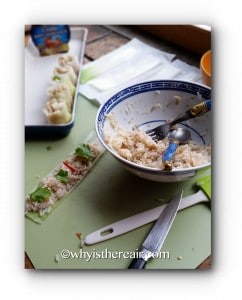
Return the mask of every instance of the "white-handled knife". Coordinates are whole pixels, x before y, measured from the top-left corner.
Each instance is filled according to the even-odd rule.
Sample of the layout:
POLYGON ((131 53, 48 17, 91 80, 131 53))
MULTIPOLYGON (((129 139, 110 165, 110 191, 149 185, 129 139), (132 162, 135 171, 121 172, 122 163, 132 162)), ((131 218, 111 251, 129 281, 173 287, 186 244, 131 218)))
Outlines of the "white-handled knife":
MULTIPOLYGON (((121 220, 111 224, 91 233, 85 237, 84 242, 86 245, 90 245, 98 243, 118 236, 133 230, 144 225, 157 220, 160 215, 167 205, 165 204, 160 206, 143 212, 127 218, 121 220)), ((179 211, 183 209, 194 205, 198 203, 205 202, 209 202, 210 200, 206 194, 200 189, 198 192, 190 196, 182 198, 179 209, 179 211)))

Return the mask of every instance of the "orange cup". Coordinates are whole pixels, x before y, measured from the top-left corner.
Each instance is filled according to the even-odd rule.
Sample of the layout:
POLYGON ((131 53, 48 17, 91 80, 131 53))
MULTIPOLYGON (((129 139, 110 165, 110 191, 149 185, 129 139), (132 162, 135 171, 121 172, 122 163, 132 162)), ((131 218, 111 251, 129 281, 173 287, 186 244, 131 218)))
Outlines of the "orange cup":
POLYGON ((200 68, 202 76, 204 82, 207 86, 211 87, 211 71, 212 67, 211 64, 212 55, 211 50, 208 50, 208 51, 204 53, 200 61, 200 68))

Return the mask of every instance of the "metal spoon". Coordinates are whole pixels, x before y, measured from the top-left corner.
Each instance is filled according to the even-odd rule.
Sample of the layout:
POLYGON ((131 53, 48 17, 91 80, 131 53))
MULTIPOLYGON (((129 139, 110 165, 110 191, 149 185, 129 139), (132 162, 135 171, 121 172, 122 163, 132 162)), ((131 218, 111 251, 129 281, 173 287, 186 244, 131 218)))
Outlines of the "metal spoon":
POLYGON ((173 170, 172 169, 172 160, 177 148, 179 144, 183 144, 187 142, 191 139, 191 134, 189 130, 188 129, 179 127, 179 128, 173 130, 169 132, 167 136, 170 141, 168 148, 166 150, 163 155, 162 160, 164 164, 164 170, 169 171, 173 170))

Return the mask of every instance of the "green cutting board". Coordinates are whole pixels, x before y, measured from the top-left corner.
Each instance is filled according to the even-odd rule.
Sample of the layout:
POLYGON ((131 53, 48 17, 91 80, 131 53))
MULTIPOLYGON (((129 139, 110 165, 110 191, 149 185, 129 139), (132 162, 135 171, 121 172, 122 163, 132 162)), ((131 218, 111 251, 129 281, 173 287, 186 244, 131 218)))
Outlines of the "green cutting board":
MULTIPOLYGON (((88 234, 111 223, 143 211, 160 205, 182 189, 185 196, 196 192, 195 181, 202 176, 210 175, 210 167, 200 172, 193 178, 185 182, 173 183, 164 183, 152 182, 135 176, 124 169, 109 153, 105 152, 81 183, 69 196, 65 198, 42 224, 37 224, 25 217, 25 250, 36 269, 126 269, 130 263, 133 255, 137 252, 139 247, 152 227, 153 222, 123 235, 98 244, 81 247, 81 242, 75 234, 79 231, 83 238, 88 234)), ((148 269, 194 269, 211 254, 211 212, 208 204, 199 204, 179 212, 165 241, 160 258, 155 258, 149 261, 146 267, 148 269)), ((78 98, 75 124, 70 134, 65 138, 54 141, 25 141, 25 187, 26 195, 36 186, 40 179, 46 175, 83 141, 90 131, 94 129, 97 107, 82 97, 78 98)))

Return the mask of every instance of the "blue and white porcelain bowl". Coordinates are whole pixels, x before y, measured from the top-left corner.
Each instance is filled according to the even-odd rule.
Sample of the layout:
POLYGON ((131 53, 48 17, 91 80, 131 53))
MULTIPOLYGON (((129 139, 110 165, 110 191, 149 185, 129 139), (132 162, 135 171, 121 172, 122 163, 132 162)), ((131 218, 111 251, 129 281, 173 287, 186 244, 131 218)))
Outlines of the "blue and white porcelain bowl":
MULTIPOLYGON (((105 134, 115 135, 115 129, 111 126, 109 121, 106 117, 110 112, 120 128, 131 130, 134 126, 138 126, 142 130, 147 130, 164 123, 165 120, 173 119, 190 108, 195 104, 211 98, 211 89, 203 85, 189 82, 174 80, 159 80, 157 81, 143 82, 124 89, 117 93, 105 102, 99 109, 96 118, 96 131, 99 138, 106 149, 128 170, 138 176, 149 180, 163 182, 170 182, 183 181, 195 176, 198 170, 209 167, 210 163, 196 167, 181 169, 176 169, 169 171, 138 165, 123 158, 105 142, 105 134)), ((178 126, 189 128, 193 140, 202 145, 211 144, 211 131, 212 127, 211 116, 211 111, 204 115, 182 123, 178 126)))

